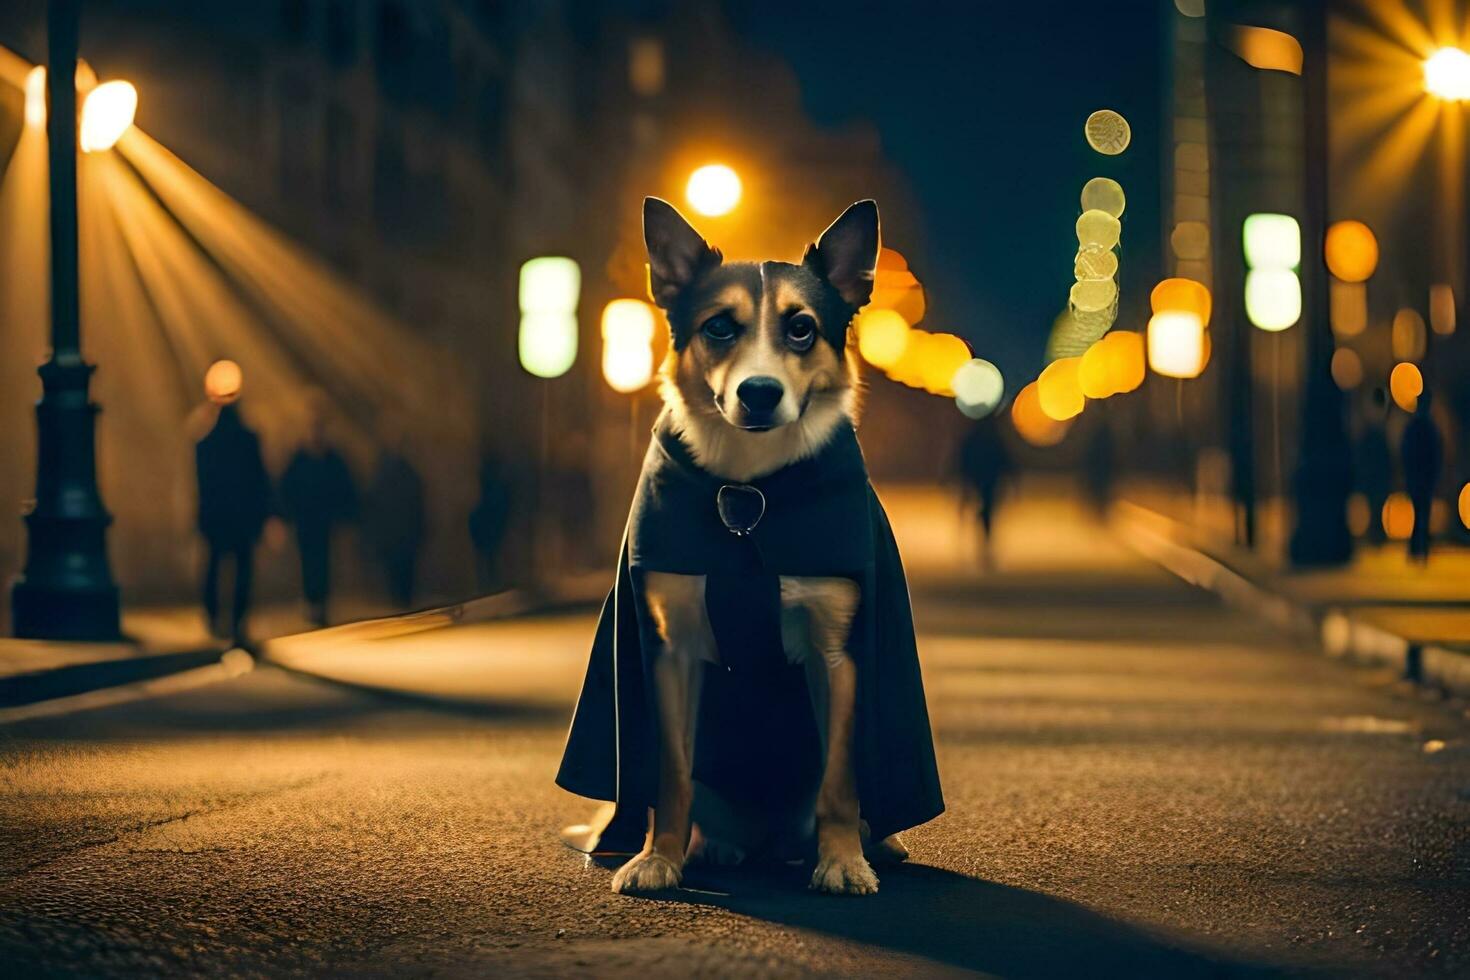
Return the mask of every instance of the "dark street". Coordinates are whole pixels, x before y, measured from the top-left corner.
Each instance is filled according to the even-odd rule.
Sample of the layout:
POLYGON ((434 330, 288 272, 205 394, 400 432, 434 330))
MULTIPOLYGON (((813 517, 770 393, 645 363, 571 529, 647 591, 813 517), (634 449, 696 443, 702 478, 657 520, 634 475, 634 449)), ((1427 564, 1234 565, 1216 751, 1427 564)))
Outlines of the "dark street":
POLYGON ((1470 744, 1463 719, 1402 689, 1388 673, 1347 667, 1310 654, 1134 556, 1070 505, 1043 497, 1017 505, 1001 523, 996 574, 976 575, 949 505, 932 493, 907 491, 889 497, 912 574, 922 658, 949 812, 906 836, 910 864, 881 871, 881 893, 861 900, 808 894, 803 873, 774 868, 691 874, 684 890, 654 900, 612 894, 608 874, 558 843, 558 827, 586 819, 591 806, 551 784, 592 626, 591 614, 566 612, 294 652, 289 669, 266 664, 240 678, 159 699, 8 727, 4 734, 0 956, 18 974, 69 972, 115 976, 155 973, 599 976, 927 976, 969 972, 1005 976, 1462 975, 1470 965, 1466 821, 1470 798, 1470 744))

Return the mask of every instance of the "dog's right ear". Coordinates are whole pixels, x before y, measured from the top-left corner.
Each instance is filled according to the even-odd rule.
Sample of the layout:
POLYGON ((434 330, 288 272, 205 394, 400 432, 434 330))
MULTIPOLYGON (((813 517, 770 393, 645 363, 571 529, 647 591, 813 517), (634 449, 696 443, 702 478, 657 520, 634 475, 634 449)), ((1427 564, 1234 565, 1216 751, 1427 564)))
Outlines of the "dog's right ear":
POLYGON ((644 202, 643 215, 644 236, 649 260, 649 289, 651 298, 659 307, 670 309, 680 291, 692 282, 698 274, 721 263, 721 253, 710 246, 703 238, 670 203, 655 197, 647 197, 644 202))

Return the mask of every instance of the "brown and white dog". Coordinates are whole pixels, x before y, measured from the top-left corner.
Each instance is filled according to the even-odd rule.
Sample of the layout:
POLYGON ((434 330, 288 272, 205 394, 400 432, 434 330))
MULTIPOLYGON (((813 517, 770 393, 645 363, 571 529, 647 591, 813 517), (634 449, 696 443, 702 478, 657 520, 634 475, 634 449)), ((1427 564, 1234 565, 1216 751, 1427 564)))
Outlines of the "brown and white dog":
MULTIPOLYGON (((644 222, 652 297, 667 313, 673 340, 662 370, 661 392, 669 419, 701 468, 737 484, 757 479, 819 452, 842 422, 853 418, 857 404, 857 369, 847 341, 851 318, 870 298, 879 249, 879 214, 871 199, 852 204, 807 250, 801 262, 726 263, 669 203, 651 197, 645 201, 644 222)), ((679 885, 687 859, 733 864, 744 856, 741 848, 694 825, 693 734, 701 661, 717 661, 702 576, 649 572, 645 585, 648 608, 662 644, 653 666, 661 748, 657 803, 645 847, 614 874, 612 890, 625 893, 654 891, 679 885)), ((825 768, 815 802, 817 861, 810 887, 838 894, 871 894, 879 883, 865 855, 852 753, 856 681, 854 663, 847 651, 848 631, 859 603, 858 586, 848 578, 780 577, 784 645, 791 656, 819 655, 826 679, 825 768)), ((897 861, 907 854, 896 836, 874 844, 868 854, 897 861)))

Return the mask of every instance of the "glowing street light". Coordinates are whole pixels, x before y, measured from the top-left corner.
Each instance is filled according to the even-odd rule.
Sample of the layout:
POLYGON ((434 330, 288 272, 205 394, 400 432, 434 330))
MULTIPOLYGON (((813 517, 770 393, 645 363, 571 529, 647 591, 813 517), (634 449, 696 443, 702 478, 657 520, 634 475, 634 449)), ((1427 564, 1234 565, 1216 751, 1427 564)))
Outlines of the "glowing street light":
POLYGON ((129 82, 116 80, 100 84, 86 95, 82 108, 79 142, 82 152, 99 152, 111 149, 133 124, 138 101, 137 89, 129 82))
POLYGON ((633 393, 645 387, 652 378, 654 363, 653 341, 656 328, 655 314, 652 305, 637 299, 615 299, 604 308, 602 320, 603 354, 602 365, 603 375, 609 386, 619 393, 633 393))
POLYGON ((46 68, 38 64, 30 70, 25 79, 24 89, 25 97, 24 117, 27 125, 37 128, 44 127, 47 117, 46 90, 46 68))
POLYGON ((1423 67, 1425 89, 1431 94, 1445 101, 1470 101, 1470 54, 1458 48, 1446 47, 1438 50, 1425 60, 1423 67))
POLYGON ((742 186, 740 178, 732 168, 723 164, 710 164, 700 167, 692 173, 686 186, 686 198, 691 206, 700 214, 715 217, 727 214, 735 208, 741 198, 742 186))
POLYGON ((229 404, 239 399, 243 384, 243 373, 238 363, 228 359, 223 359, 213 363, 205 374, 204 384, 206 395, 212 403, 222 405, 229 404))
POLYGON ((521 316, 518 343, 519 357, 523 368, 531 374, 547 379, 559 377, 571 368, 576 359, 578 335, 576 311, 580 290, 580 268, 573 259, 555 256, 543 256, 526 261, 520 270, 519 293, 521 316))
POLYGON ((1206 344, 1204 327, 1197 313, 1178 310, 1168 310, 1154 315, 1149 321, 1147 333, 1147 351, 1149 366, 1156 374, 1182 379, 1196 378, 1204 369, 1206 362, 1206 344))

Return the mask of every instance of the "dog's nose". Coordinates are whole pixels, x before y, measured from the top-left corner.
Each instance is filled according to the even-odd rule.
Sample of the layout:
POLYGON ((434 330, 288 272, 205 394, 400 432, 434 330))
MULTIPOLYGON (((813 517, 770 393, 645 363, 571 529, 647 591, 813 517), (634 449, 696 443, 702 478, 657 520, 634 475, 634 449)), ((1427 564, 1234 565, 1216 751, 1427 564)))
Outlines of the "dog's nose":
POLYGON ((765 415, 774 411, 784 395, 784 388, 779 380, 768 376, 753 376, 741 382, 737 389, 737 397, 746 410, 754 414, 765 415))

